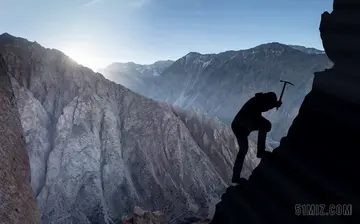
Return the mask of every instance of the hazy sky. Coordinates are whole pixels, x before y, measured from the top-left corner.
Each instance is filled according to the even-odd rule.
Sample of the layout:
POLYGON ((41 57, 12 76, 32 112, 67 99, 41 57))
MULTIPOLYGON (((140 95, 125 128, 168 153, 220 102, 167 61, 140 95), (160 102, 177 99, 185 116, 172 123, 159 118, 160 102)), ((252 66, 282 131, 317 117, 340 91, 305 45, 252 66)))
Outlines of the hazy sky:
POLYGON ((0 33, 6 32, 37 42, 46 47, 59 49, 80 63, 94 69, 104 67, 114 61, 126 62, 131 61, 138 63, 151 63, 157 60, 170 59, 177 59, 191 51, 203 53, 216 53, 228 50, 246 49, 260 44, 274 41, 289 44, 295 44, 322 48, 318 30, 321 13, 326 10, 331 12, 333 0, 0 0, 1 9, 0 20, 0 33))

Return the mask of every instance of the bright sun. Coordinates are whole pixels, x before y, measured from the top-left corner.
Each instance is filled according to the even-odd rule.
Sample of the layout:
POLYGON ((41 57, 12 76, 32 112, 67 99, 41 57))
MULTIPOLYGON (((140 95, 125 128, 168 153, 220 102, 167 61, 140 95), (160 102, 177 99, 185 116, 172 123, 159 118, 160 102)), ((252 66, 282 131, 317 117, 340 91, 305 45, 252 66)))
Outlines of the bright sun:
POLYGON ((78 63, 82 65, 90 68, 95 71, 108 65, 106 61, 104 59, 100 59, 100 57, 95 57, 100 54, 96 52, 92 51, 92 49, 88 47, 83 44, 78 44, 80 45, 66 46, 60 49, 68 56, 78 63))
POLYGON ((94 64, 94 60, 90 57, 88 53, 82 52, 81 50, 71 49, 63 49, 64 53, 75 61, 77 62, 77 63, 90 68, 92 69, 97 68, 97 66, 95 62, 94 64))

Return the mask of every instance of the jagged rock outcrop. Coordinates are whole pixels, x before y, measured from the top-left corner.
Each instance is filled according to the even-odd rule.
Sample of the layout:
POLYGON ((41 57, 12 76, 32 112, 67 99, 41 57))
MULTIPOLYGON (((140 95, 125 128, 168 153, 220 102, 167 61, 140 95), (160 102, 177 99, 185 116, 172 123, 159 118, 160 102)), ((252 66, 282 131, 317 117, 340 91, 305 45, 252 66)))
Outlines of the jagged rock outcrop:
POLYGON ((134 209, 134 211, 132 217, 125 217, 121 222, 121 224, 166 224, 166 215, 159 211, 154 212, 146 211, 145 211, 141 208, 137 206, 134 209))
MULTIPOLYGON (((180 215, 184 218, 190 216, 211 217, 214 212, 214 206, 229 183, 232 165, 237 151, 237 143, 230 129, 217 120, 205 117, 198 119, 196 114, 187 113, 165 104, 154 101, 134 93, 128 89, 107 80, 103 76, 77 64, 57 50, 46 49, 37 44, 5 34, 0 37, 0 50, 4 55, 10 74, 26 139, 31 169, 32 185, 41 214, 42 223, 111 223, 119 221, 123 215, 131 213, 130 209, 137 205, 145 209, 162 211, 170 220, 180 215)), ((253 147, 246 160, 251 162, 255 156, 253 147)), ((242 175, 246 176, 251 172, 246 169, 242 175)))
POLYGON ((127 217, 123 218, 121 224, 166 224, 166 215, 159 211, 152 212, 143 210, 143 209, 137 206, 134 209, 132 217, 127 217))
POLYGON ((0 222, 4 224, 37 224, 40 222, 39 213, 36 204, 35 198, 31 191, 30 178, 31 178, 29 160, 25 145, 20 118, 17 108, 16 102, 9 77, 7 73, 7 67, 0 53, 0 178, 1 182, 0 187, 0 222))
MULTIPOLYGON (((164 224, 179 223, 177 218, 181 218, 181 216, 169 221, 166 221, 166 215, 159 211, 156 211, 152 212, 143 210, 141 207, 136 206, 134 209, 133 214, 130 218, 129 216, 123 218, 121 224, 164 224)), ((207 219, 203 219, 195 217, 190 217, 180 222, 183 224, 209 224, 211 220, 207 219)))
POLYGON ((357 115, 360 105, 342 101, 316 88, 316 77, 326 76, 326 74, 316 74, 314 88, 306 97, 300 109, 299 114, 294 121, 286 137, 282 139, 280 146, 265 156, 248 181, 244 180, 240 185, 229 187, 222 197, 222 201, 216 206, 216 212, 212 224, 223 223, 278 223, 282 222, 291 223, 345 223, 350 220, 357 224, 359 220, 360 196, 359 175, 357 166, 358 162, 357 152, 359 148, 357 133, 360 133, 360 121, 357 115), (330 204, 340 206, 342 215, 315 215, 318 211, 310 210, 310 205, 324 206, 324 212, 330 212, 330 204), (305 213, 313 211, 313 215, 305 213))

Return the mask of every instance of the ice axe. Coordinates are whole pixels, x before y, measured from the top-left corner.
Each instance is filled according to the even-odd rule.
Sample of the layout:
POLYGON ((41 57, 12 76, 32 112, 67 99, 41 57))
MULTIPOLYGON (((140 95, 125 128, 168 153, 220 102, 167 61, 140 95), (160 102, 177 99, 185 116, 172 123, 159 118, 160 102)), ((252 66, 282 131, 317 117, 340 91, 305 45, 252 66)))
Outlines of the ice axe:
MULTIPOLYGON (((284 83, 283 87, 279 100, 279 102, 281 102, 285 89, 286 85, 289 84, 293 86, 294 86, 294 84, 288 81, 281 80, 279 81, 284 83)), ((277 109, 279 108, 278 106, 277 109)))

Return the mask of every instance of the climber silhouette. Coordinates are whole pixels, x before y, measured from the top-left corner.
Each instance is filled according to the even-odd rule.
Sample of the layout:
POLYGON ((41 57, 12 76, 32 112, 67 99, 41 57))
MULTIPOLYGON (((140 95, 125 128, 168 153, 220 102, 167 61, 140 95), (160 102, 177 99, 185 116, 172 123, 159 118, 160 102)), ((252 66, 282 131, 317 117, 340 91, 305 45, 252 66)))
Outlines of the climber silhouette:
POLYGON ((262 116, 262 112, 265 112, 274 108, 281 106, 281 102, 277 100, 277 95, 273 92, 266 93, 256 93, 254 97, 247 101, 235 117, 231 125, 231 127, 237 139, 239 147, 239 151, 236 158, 233 171, 232 183, 239 183, 240 179, 240 175, 245 157, 247 153, 248 149, 248 137, 252 131, 258 131, 257 157, 260 158, 262 157, 265 151, 265 146, 267 133, 271 130, 271 123, 266 119, 262 116))
POLYGON ((275 148, 269 156, 264 156, 263 160, 248 180, 242 179, 241 184, 229 187, 221 197, 221 202, 216 205, 216 210, 211 224, 264 223, 311 223, 315 224, 324 223, 360 223, 360 174, 359 170, 360 128, 360 37, 360 0, 334 0, 333 12, 324 12, 321 17, 320 28, 320 35, 326 54, 331 61, 329 68, 321 71, 315 72, 311 90, 306 96, 303 101, 297 115, 287 133, 281 140, 279 147, 275 148), (348 206, 336 215, 329 215, 330 206, 348 206), (317 215, 323 212, 313 212, 306 209, 322 205, 326 207, 322 215, 317 215), (301 205, 300 210, 296 209, 301 205))

